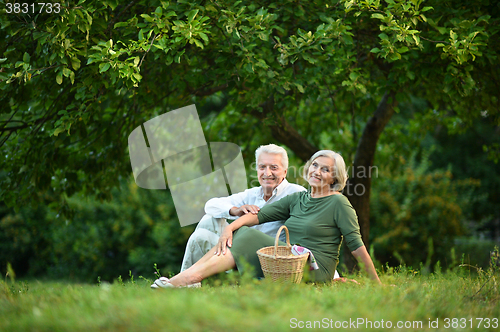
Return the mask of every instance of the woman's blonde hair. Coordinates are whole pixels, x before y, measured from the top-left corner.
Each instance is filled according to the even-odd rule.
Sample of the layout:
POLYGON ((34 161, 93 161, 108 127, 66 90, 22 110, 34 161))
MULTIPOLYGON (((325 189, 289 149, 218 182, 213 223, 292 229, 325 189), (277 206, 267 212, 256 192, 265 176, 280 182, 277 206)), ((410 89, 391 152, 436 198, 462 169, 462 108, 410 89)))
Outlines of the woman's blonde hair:
POLYGON ((334 169, 333 174, 334 182, 331 186, 331 189, 335 191, 342 191, 346 184, 348 178, 348 174, 346 170, 345 162, 343 158, 340 154, 330 150, 320 150, 313 155, 305 164, 303 174, 303 178, 307 181, 309 180, 308 175, 308 170, 313 161, 319 157, 327 157, 334 161, 334 169))

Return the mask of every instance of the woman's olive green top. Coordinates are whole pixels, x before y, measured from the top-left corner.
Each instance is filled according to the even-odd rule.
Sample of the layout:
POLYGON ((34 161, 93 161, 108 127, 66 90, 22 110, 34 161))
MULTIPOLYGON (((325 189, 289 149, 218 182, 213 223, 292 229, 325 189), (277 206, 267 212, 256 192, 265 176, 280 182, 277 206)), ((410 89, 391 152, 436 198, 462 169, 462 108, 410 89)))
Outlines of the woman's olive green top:
POLYGON ((291 244, 298 244, 311 250, 319 266, 319 270, 314 270, 314 280, 319 281, 327 281, 333 278, 338 262, 340 246, 344 237, 349 251, 354 251, 363 245, 356 213, 349 201, 344 195, 338 194, 317 198, 312 198, 309 191, 295 193, 285 197, 274 203, 262 207, 258 214, 259 223, 263 223, 278 220, 286 220, 285 225, 289 231, 291 244))

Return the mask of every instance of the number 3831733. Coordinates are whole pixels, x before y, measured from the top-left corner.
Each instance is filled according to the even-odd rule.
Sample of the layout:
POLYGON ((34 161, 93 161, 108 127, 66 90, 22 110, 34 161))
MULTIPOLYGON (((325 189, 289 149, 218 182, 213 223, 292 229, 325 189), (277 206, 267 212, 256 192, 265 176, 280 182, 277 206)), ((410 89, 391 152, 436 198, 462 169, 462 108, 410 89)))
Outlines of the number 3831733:
POLYGON ((6 14, 40 14, 45 13, 49 14, 53 13, 58 14, 61 10, 61 3, 17 3, 5 3, 6 14))

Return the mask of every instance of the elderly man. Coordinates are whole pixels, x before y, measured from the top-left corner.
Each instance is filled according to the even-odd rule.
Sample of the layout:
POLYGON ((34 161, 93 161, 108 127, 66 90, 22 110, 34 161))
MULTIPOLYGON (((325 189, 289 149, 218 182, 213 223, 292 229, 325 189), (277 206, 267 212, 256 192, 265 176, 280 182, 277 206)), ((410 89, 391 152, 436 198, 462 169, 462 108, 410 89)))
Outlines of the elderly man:
MULTIPOLYGON (((276 201, 290 194, 307 189, 299 185, 290 183, 286 179, 288 164, 288 157, 285 149, 273 144, 258 147, 255 153, 257 173, 260 186, 227 197, 213 198, 208 201, 205 206, 206 215, 201 220, 188 241, 181 268, 183 272, 204 256, 210 249, 216 245, 223 230, 228 224, 226 220, 233 220, 245 214, 250 213, 256 214, 262 206, 276 201)), ((277 221, 254 226, 253 227, 275 238, 277 231, 284 221, 277 221)), ((285 242, 284 231, 279 238, 285 242)))

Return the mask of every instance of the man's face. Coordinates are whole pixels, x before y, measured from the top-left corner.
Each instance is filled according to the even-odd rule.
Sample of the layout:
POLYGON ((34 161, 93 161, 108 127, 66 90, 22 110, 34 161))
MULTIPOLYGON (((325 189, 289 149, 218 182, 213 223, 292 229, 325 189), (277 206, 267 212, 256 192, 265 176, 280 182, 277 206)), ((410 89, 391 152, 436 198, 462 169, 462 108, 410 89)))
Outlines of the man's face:
POLYGON ((257 165, 257 169, 258 179, 260 184, 264 190, 272 190, 278 186, 286 176, 287 170, 283 167, 281 158, 282 159, 281 155, 277 154, 261 153, 258 160, 257 165))

